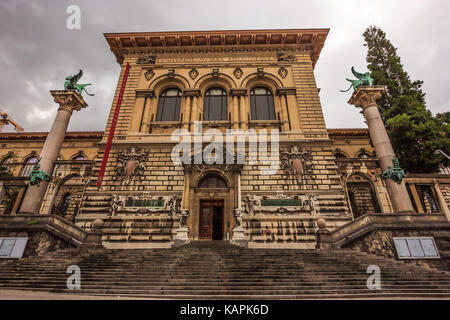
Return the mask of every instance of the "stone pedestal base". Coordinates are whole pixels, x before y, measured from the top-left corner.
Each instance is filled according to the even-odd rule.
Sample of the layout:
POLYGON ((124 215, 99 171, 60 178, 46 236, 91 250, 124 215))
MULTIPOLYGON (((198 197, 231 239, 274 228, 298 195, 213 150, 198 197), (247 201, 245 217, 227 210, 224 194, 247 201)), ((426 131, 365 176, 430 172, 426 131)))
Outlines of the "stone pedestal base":
POLYGON ((248 247, 248 242, 245 238, 245 230, 243 227, 239 226, 240 227, 235 227, 233 230, 233 234, 232 236, 231 243, 244 247, 248 247))
POLYGON ((188 239, 189 229, 188 227, 181 227, 177 229, 176 230, 176 236, 174 242, 173 247, 182 245, 187 244, 190 242, 189 237, 188 239))

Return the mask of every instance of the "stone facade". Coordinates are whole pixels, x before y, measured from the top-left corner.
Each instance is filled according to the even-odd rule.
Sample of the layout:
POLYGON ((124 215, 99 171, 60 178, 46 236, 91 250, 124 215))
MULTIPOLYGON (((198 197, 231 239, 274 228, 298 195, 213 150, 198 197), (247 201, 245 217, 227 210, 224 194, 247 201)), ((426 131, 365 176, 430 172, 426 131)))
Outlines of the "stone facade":
MULTIPOLYGON (((40 210, 42 214, 58 214, 84 228, 91 229, 94 220, 102 219, 103 244, 110 248, 136 248, 170 246, 180 229, 187 227, 190 241, 211 237, 230 241, 237 227, 242 227, 249 246, 316 248, 317 219, 324 219, 327 228, 334 229, 363 214, 373 212, 392 213, 393 209, 367 129, 326 129, 319 94, 314 75, 314 68, 327 35, 328 29, 294 30, 113 34, 104 35, 121 68, 121 72, 105 131, 67 134, 62 146, 60 159, 55 161, 55 168, 40 210), (195 138, 196 121, 202 122, 201 132, 212 130, 223 133, 230 129, 238 130, 245 136, 252 132, 261 134, 276 129, 279 133, 279 154, 271 154, 272 137, 268 142, 268 158, 264 160, 246 144, 244 149, 235 149, 247 158, 244 164, 183 164, 172 161, 171 152, 177 144, 171 137, 175 129, 182 129, 195 138), (131 67, 101 189, 96 183, 127 62, 131 67), (225 94, 225 116, 218 120, 204 120, 207 94, 211 88, 220 88, 225 94), (265 120, 255 120, 252 109, 252 91, 263 87, 273 103, 273 116, 265 120), (160 119, 163 98, 168 89, 179 93, 179 108, 176 119, 169 121, 160 119), (212 187, 201 183, 209 178, 221 184, 212 187), (279 161, 274 172, 266 171, 271 161, 279 161), (212 233, 205 232, 207 226, 212 233)), ((3 201, 3 214, 14 214, 19 210, 28 181, 19 177, 31 155, 39 156, 46 134, 6 134, 0 135, 0 162, 12 156, 11 177, 3 177, 6 187, 19 189, 15 202, 9 198, 3 201)), ((449 200, 448 175, 436 177, 442 184, 432 186, 441 190, 439 204, 449 200)), ((208 140, 200 143, 202 149, 208 147, 208 140)), ((224 155, 231 151, 225 148, 224 155)))

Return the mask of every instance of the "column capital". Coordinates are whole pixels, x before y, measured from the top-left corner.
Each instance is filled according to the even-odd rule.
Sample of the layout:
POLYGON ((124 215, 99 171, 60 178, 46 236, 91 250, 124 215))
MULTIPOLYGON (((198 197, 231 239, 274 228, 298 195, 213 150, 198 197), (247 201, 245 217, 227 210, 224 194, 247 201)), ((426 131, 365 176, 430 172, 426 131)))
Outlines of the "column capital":
POLYGON ((380 98, 382 94, 386 89, 386 86, 359 86, 353 93, 348 103, 357 107, 364 109, 369 106, 377 106, 376 100, 380 98))
POLYGON ((54 101, 59 105, 59 109, 68 110, 71 114, 75 110, 79 111, 83 108, 86 108, 88 105, 84 100, 81 94, 80 94, 75 90, 50 90, 51 95, 54 97, 54 101))

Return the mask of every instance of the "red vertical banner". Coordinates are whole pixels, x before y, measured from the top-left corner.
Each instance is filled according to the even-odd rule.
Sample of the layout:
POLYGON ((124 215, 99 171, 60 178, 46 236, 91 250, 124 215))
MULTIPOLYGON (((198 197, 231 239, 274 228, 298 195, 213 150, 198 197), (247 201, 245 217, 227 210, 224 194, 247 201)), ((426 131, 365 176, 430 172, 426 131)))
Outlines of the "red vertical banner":
POLYGON ((130 67, 129 63, 127 63, 124 73, 120 90, 116 105, 115 110, 110 129, 107 141, 105 148, 104 154, 97 182, 97 186, 101 188, 103 180, 110 151, 118 118, 121 105, 125 89, 130 67))

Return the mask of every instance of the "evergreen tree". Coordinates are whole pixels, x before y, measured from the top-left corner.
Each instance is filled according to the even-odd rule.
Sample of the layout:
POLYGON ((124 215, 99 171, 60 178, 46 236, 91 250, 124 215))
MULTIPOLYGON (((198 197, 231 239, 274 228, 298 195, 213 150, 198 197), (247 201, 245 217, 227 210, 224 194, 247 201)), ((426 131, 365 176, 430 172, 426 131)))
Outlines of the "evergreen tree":
POLYGON ((402 65, 396 49, 386 37, 385 33, 379 27, 371 26, 364 33, 365 44, 368 48, 367 60, 369 69, 375 85, 385 85, 387 90, 378 101, 381 115, 385 124, 397 157, 399 158, 401 167, 409 172, 422 173, 433 173, 438 171, 440 162, 447 164, 447 159, 440 155, 435 154, 435 150, 441 149, 448 154, 450 146, 450 130, 448 122, 449 113, 439 114, 434 117, 430 111, 426 108, 425 95, 421 88, 423 81, 412 81, 402 65))

